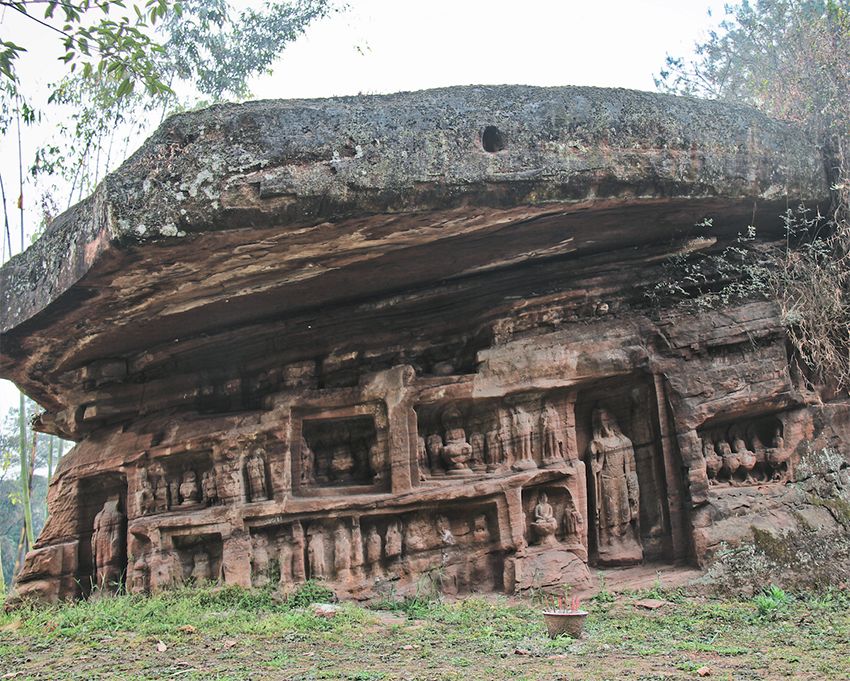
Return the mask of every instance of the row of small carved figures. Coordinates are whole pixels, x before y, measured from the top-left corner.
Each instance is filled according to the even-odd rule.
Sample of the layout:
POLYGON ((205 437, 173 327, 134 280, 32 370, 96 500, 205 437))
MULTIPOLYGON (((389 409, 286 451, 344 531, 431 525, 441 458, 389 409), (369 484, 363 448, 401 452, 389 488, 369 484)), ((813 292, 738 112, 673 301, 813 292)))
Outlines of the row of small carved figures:
MULTIPOLYGON (((175 581, 199 583, 203 582, 216 581, 220 578, 219 574, 214 575, 211 554, 201 547, 188 556, 192 562, 177 560, 180 570, 180 575, 173 575, 175 581)), ((131 592, 136 593, 148 592, 150 584, 150 568, 147 556, 141 555, 134 561, 132 577, 131 592)))
MULTIPOLYGON (((407 555, 441 547, 448 548, 458 544, 448 519, 441 515, 432 522, 423 517, 414 522, 390 521, 382 535, 376 524, 371 524, 363 538, 358 519, 340 520, 333 531, 333 577, 339 580, 344 579, 354 570, 367 566, 373 575, 383 574, 382 561, 395 561, 407 555), (428 537, 434 530, 438 536, 428 537)), ((332 577, 327 565, 325 530, 322 525, 309 526, 306 532, 299 521, 291 527, 291 538, 282 536, 276 542, 263 533, 253 535, 251 558, 253 581, 257 587, 268 583, 272 560, 276 560, 279 567, 281 584, 301 582, 308 578, 323 579, 332 577)), ((181 573, 173 575, 178 581, 191 582, 217 580, 218 576, 213 574, 211 555, 207 549, 199 547, 190 554, 183 550, 183 557, 173 568, 181 573)), ((133 591, 147 591, 150 570, 147 556, 141 555, 135 561, 133 567, 133 591)), ((473 544, 483 544, 491 541, 486 515, 480 514, 473 517, 471 540, 473 544)))
POLYGON ((379 482, 383 477, 385 465, 385 455, 376 442, 368 446, 363 441, 351 442, 339 442, 323 457, 317 456, 302 435, 300 443, 300 459, 301 463, 300 478, 302 484, 343 482, 351 478, 371 478, 373 482, 379 482))
POLYGON ((709 484, 716 484, 726 482, 731 485, 744 484, 753 484, 766 481, 786 481, 791 473, 789 464, 791 452, 785 448, 781 430, 777 428, 769 447, 765 447, 757 436, 753 436, 752 441, 753 447, 749 448, 743 438, 739 435, 732 436, 731 442, 725 439, 714 440, 706 438, 703 442, 703 452, 709 484))
MULTIPOLYGON (((340 520, 332 531, 333 575, 342 580, 352 569, 369 566, 372 573, 381 572, 383 560, 391 562, 409 555, 439 548, 448 548, 458 544, 447 517, 440 515, 432 520, 423 516, 408 522, 392 519, 382 533, 375 523, 369 525, 363 536, 358 519, 340 520)), ((263 580, 269 571, 270 552, 277 554, 281 582, 297 582, 307 578, 328 578, 330 573, 326 560, 326 535, 330 533, 321 525, 311 525, 305 532, 300 523, 295 523, 291 530, 292 537, 280 536, 276 542, 264 534, 255 534, 252 543, 252 572, 257 580, 263 580)), ((473 517, 470 542, 474 544, 489 543, 490 534, 486 516, 480 514, 473 517)))
MULTIPOLYGON (((181 508, 190 508, 200 505, 209 506, 219 503, 222 496, 219 492, 219 483, 215 468, 211 467, 203 471, 199 480, 195 469, 187 468, 179 475, 168 479, 165 474, 159 474, 151 480, 146 469, 139 469, 139 482, 137 494, 137 507, 143 516, 181 508)), ((266 481, 265 459, 258 454, 247 457, 244 464, 246 487, 246 498, 251 502, 264 501, 269 498, 266 481)))
MULTIPOLYGON (((492 471, 514 459, 522 460, 531 463, 536 442, 534 417, 523 408, 515 406, 502 418, 498 420, 496 427, 485 432, 473 432, 467 437, 462 415, 454 405, 450 405, 442 415, 444 435, 433 433, 425 437, 418 437, 418 458, 420 469, 438 473, 444 471, 484 470, 492 471)), ((543 461, 576 458, 576 454, 567 451, 562 417, 553 403, 546 402, 539 417, 540 454, 543 461)))

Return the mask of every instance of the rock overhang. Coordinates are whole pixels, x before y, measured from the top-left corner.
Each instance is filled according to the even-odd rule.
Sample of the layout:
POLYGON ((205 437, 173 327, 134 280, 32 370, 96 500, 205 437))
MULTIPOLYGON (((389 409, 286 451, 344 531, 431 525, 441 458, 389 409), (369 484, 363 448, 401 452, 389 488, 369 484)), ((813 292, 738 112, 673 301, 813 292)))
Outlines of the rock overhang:
POLYGON ((63 403, 56 377, 94 360, 143 352, 149 347, 314 309, 385 296, 422 286, 557 257, 578 258, 611 249, 638 248, 683 234, 702 217, 713 216, 717 229, 733 232, 757 218, 772 228, 786 203, 825 201, 830 190, 819 150, 803 132, 745 107, 641 92, 578 87, 552 88, 501 86, 452 88, 392 95, 222 105, 171 117, 121 168, 105 179, 92 196, 60 216, 35 245, 2 268, 2 372, 45 403, 57 407, 63 403))

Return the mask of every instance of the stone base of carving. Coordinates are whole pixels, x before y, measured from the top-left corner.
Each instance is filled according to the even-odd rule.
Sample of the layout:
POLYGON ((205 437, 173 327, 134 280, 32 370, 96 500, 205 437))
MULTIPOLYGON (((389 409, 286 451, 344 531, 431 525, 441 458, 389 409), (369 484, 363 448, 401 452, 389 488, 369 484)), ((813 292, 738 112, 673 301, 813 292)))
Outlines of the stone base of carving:
POLYGON ((524 556, 516 558, 516 575, 515 591, 520 592, 531 590, 539 590, 562 594, 567 586, 575 590, 583 590, 591 587, 592 579, 586 564, 578 555, 569 549, 555 550, 550 546, 529 547, 524 556))
POLYGON ((531 459, 527 459, 523 460, 517 460, 511 465, 511 469, 515 471, 524 471, 536 469, 538 467, 535 461, 531 459))
POLYGON ((553 468, 563 466, 566 462, 562 456, 558 458, 546 459, 543 460, 542 465, 543 468, 553 468))
POLYGON ((623 566, 639 564, 643 561, 643 550, 640 544, 631 536, 625 536, 621 537, 613 537, 607 538, 606 543, 599 547, 597 560, 599 565, 609 567, 623 566))

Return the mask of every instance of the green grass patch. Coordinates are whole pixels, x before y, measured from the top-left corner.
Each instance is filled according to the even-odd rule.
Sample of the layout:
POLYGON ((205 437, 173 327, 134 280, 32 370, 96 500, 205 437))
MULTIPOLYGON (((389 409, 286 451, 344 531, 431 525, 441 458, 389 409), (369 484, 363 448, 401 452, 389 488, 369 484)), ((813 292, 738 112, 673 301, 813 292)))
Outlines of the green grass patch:
POLYGON ((80 679, 381 679, 488 679, 589 680, 619 678, 693 678, 695 670, 708 663, 714 678, 764 678, 752 671, 770 669, 773 678, 794 678, 802 670, 829 669, 835 678, 850 678, 850 599, 846 591, 834 590, 816 596, 794 595, 769 587, 752 599, 702 599, 656 589, 590 602, 585 638, 549 640, 544 631, 540 603, 487 596, 448 602, 433 596, 383 601, 370 608, 340 603, 333 617, 317 616, 310 604, 333 596, 319 583, 311 583, 285 600, 268 591, 231 588, 184 588, 146 598, 126 596, 40 608, 30 607, 0 615, 0 670, 26 670, 19 678, 80 679), (634 606, 637 599, 649 596, 669 601, 661 609, 650 611, 634 606))

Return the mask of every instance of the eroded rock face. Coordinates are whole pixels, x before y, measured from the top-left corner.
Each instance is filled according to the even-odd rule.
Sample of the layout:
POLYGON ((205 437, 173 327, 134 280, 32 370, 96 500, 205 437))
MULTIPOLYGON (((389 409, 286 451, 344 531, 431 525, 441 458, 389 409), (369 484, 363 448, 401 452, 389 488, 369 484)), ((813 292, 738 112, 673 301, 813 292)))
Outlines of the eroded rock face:
POLYGON ((829 194, 818 153, 800 132, 749 110, 643 93, 587 88, 454 88, 382 97, 225 106, 172 118, 88 200, 60 217, 37 246, 3 267, 2 369, 48 408, 39 426, 78 440, 49 487, 50 518, 16 583, 16 597, 63 598, 123 587, 142 593, 193 580, 292 589, 307 578, 323 579, 344 597, 414 593, 426 583, 449 593, 580 587, 589 582, 588 565, 623 565, 645 560, 706 562, 724 541, 744 541, 751 529, 818 522, 825 532, 841 528, 841 494, 847 494, 847 403, 821 395, 790 369, 777 309, 759 301, 697 316, 646 306, 666 258, 693 248, 721 249, 753 221, 762 239, 777 236, 787 195, 815 205, 829 194), (694 225, 708 216, 715 222, 711 237, 697 240, 694 225), (829 472, 810 463, 829 450, 829 472))

